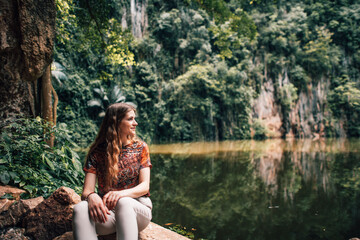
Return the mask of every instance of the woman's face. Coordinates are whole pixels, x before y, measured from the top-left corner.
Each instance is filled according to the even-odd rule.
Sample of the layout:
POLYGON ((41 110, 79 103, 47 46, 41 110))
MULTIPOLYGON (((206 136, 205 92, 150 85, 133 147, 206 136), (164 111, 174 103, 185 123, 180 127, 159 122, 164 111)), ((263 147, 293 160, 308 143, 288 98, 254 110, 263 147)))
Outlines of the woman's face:
POLYGON ((131 111, 127 112, 125 116, 122 120, 120 124, 120 132, 122 136, 129 136, 134 137, 136 133, 136 127, 138 124, 135 119, 135 113, 132 109, 131 111))

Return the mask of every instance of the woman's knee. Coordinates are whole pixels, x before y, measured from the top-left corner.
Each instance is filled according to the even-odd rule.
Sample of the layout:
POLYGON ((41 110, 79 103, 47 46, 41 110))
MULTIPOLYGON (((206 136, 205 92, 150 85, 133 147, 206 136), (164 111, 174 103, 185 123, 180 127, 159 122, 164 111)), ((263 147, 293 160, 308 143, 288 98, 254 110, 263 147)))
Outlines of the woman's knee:
POLYGON ((82 201, 80 202, 74 206, 73 211, 74 216, 77 215, 84 213, 87 213, 88 211, 88 203, 86 201, 82 201))
POLYGON ((132 206, 133 204, 134 199, 129 197, 125 197, 121 198, 117 201, 116 208, 117 209, 127 208, 132 206))

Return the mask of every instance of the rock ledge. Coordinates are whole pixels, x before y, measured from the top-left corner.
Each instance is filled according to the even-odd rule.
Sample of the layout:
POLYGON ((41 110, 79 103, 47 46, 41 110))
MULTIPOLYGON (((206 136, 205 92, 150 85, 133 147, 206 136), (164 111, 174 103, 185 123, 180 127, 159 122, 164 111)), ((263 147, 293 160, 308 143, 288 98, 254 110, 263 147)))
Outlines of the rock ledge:
MULTIPOLYGON (((18 200, 1 199, 0 204, 0 239, 9 240, 16 240, 20 239, 29 240, 73 240, 72 231, 72 209, 75 204, 81 201, 80 196, 71 189, 66 187, 62 187, 56 190, 49 198, 45 200, 41 197, 25 200, 20 200, 20 194, 24 192, 23 190, 8 186, 0 186, 0 195, 7 193, 18 200)), ((139 240, 186 240, 187 238, 152 222, 151 222, 148 227, 139 234, 139 240)), ((116 240, 116 234, 112 234, 105 236, 99 236, 99 240, 116 240)))

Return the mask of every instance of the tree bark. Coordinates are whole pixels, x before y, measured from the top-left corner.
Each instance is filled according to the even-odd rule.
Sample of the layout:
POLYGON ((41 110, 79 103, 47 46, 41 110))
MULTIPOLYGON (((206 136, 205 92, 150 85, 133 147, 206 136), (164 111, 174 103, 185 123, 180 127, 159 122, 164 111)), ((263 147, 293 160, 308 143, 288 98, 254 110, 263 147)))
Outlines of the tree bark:
POLYGON ((52 100, 52 92, 51 75, 50 64, 46 69, 46 70, 41 79, 41 98, 42 114, 42 118, 49 122, 53 122, 52 100))
MULTIPOLYGON (((44 120, 48 122, 51 127, 55 126, 54 125, 53 117, 52 90, 53 89, 51 81, 51 66, 49 65, 46 69, 46 70, 41 79, 41 115, 44 120)), ((46 140, 46 143, 51 147, 53 147, 55 138, 53 134, 50 134, 50 138, 46 140)))
MULTIPOLYGON (((46 69, 46 70, 41 79, 41 114, 42 118, 46 120, 50 125, 51 126, 55 126, 56 124, 56 111, 58 99, 58 97, 55 90, 52 85, 51 72, 51 65, 49 65, 46 69)), ((55 146, 54 145, 54 139, 55 141, 54 135, 51 134, 50 138, 47 142, 47 144, 51 147, 55 146)))

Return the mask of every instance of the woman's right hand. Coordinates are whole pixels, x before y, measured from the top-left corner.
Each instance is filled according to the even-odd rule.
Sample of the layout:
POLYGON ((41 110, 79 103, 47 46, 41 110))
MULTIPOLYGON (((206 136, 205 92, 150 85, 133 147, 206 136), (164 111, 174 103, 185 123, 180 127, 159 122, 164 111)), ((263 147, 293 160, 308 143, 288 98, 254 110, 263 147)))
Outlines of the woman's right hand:
POLYGON ((90 217, 96 222, 103 223, 107 222, 108 217, 106 216, 110 214, 110 212, 106 206, 104 204, 101 198, 98 194, 94 193, 95 194, 91 194, 87 199, 89 208, 90 217))

